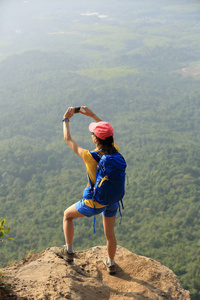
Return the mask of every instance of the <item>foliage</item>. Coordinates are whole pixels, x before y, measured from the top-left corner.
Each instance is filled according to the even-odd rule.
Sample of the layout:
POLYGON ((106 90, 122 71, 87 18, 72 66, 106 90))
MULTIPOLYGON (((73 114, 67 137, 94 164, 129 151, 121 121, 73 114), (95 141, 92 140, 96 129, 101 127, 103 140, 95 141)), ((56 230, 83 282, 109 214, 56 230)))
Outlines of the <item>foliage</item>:
POLYGON ((1 293, 1 289, 4 288, 5 288, 5 284, 3 280, 3 275, 0 271, 0 295, 1 293))
POLYGON ((10 227, 7 227, 7 229, 4 225, 6 220, 4 219, 2 220, 0 220, 0 239, 1 237, 0 242, 4 241, 1 239, 4 237, 5 237, 11 240, 15 240, 13 238, 9 238, 10 227))
MULTIPOLYGON (((5 237, 10 240, 14 240, 14 239, 9 237, 10 227, 5 227, 5 225, 4 225, 6 220, 5 219, 1 220, 0 218, 0 242, 3 242, 3 239, 1 238, 5 238, 5 237)), ((6 286, 3 279, 3 274, 4 273, 0 272, 0 289, 5 288, 6 286)), ((1 295, 1 290, 0 293, 1 295)))
MULTIPOLYGON (((62 219, 63 211, 70 205, 80 199, 87 181, 85 168, 81 160, 64 143, 62 133, 62 117, 67 106, 88 105, 101 117, 113 125, 117 143, 128 164, 129 185, 126 189, 122 225, 118 225, 120 220, 118 215, 116 225, 117 243, 136 253, 159 260, 175 272, 185 288, 191 291, 193 299, 200 299, 199 239, 200 233, 199 213, 200 209, 200 124, 199 51, 199 25, 196 5, 189 7, 186 1, 177 1, 177 6, 171 1, 155 1, 155 5, 146 0, 140 3, 130 0, 121 3, 117 1, 106 2, 107 13, 113 14, 111 20, 95 17, 78 16, 75 7, 67 14, 66 10, 54 10, 57 17, 51 18, 50 9, 54 2, 49 2, 49 15, 35 6, 31 8, 37 18, 30 18, 26 28, 31 30, 32 34, 12 35, 8 38, 2 34, 0 70, 0 101, 1 107, 0 130, 0 218, 9 221, 15 241, 10 245, 6 239, 1 245, 0 260, 4 266, 17 259, 21 259, 31 249, 41 250, 47 247, 63 244, 62 219), (46 34, 60 31, 65 32, 61 34, 46 34)), ((101 218, 97 216, 95 236, 93 231, 91 218, 83 218, 75 221, 74 247, 78 250, 105 243, 101 218)), ((70 122, 72 136, 83 148, 94 149, 88 130, 90 119, 78 114, 70 122)), ((104 0, 97 8, 90 0, 93 10, 104 10, 104 0)), ((80 9, 87 10, 82 3, 80 9)), ((61 7, 65 2, 59 1, 61 7)))

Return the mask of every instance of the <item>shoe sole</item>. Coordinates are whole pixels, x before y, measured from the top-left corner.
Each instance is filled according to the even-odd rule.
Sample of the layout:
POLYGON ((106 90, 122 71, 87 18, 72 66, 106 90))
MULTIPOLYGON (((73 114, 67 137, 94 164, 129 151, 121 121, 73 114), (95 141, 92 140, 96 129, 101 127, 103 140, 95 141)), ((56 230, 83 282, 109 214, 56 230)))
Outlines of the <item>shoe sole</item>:
POLYGON ((110 276, 111 275, 115 275, 116 274, 116 270, 110 271, 110 270, 107 266, 107 270, 110 276))
POLYGON ((58 255, 58 257, 63 259, 69 263, 72 263, 73 261, 73 259, 70 259, 63 255, 61 255, 57 253, 53 250, 52 250, 57 257, 58 255))
POLYGON ((106 267, 107 271, 109 274, 110 275, 115 275, 117 273, 116 268, 116 264, 115 266, 115 270, 111 271, 107 265, 106 260, 106 258, 103 262, 106 267))

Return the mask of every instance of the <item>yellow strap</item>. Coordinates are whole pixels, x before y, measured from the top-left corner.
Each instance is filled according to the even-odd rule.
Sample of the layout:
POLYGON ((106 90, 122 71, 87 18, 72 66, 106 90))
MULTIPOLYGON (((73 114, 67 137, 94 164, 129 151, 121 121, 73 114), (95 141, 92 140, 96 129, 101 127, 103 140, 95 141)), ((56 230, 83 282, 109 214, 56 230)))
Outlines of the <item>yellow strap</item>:
POLYGON ((107 180, 108 181, 109 180, 107 176, 106 176, 103 178, 102 179, 98 185, 99 189, 100 188, 104 181, 107 180))
POLYGON ((84 199, 84 201, 85 205, 90 207, 93 208, 94 208, 94 204, 95 206, 96 209, 101 208, 106 206, 107 205, 102 205, 97 202, 94 203, 92 199, 84 199))

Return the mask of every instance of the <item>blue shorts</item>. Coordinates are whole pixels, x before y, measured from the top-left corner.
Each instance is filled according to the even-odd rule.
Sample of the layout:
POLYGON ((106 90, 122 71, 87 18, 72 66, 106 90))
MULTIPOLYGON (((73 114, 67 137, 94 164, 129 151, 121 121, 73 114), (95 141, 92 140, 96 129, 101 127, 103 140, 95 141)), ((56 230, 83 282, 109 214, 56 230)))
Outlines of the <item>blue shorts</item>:
POLYGON ((119 206, 119 204, 118 202, 111 205, 106 206, 101 208, 92 208, 86 205, 85 206, 84 199, 81 200, 75 203, 75 206, 79 213, 83 214, 85 216, 89 217, 102 213, 103 216, 108 217, 112 217, 116 215, 117 214, 117 210, 119 206))

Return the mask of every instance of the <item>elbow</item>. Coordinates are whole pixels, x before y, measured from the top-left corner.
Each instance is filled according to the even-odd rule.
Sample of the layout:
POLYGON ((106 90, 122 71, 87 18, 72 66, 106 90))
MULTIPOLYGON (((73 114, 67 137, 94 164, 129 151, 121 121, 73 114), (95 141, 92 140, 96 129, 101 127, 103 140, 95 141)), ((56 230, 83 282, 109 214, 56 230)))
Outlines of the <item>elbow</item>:
POLYGON ((67 142, 69 138, 65 136, 64 135, 64 140, 67 144, 67 142))
POLYGON ((71 138, 72 137, 66 136, 64 136, 64 139, 67 144, 70 142, 71 138))

